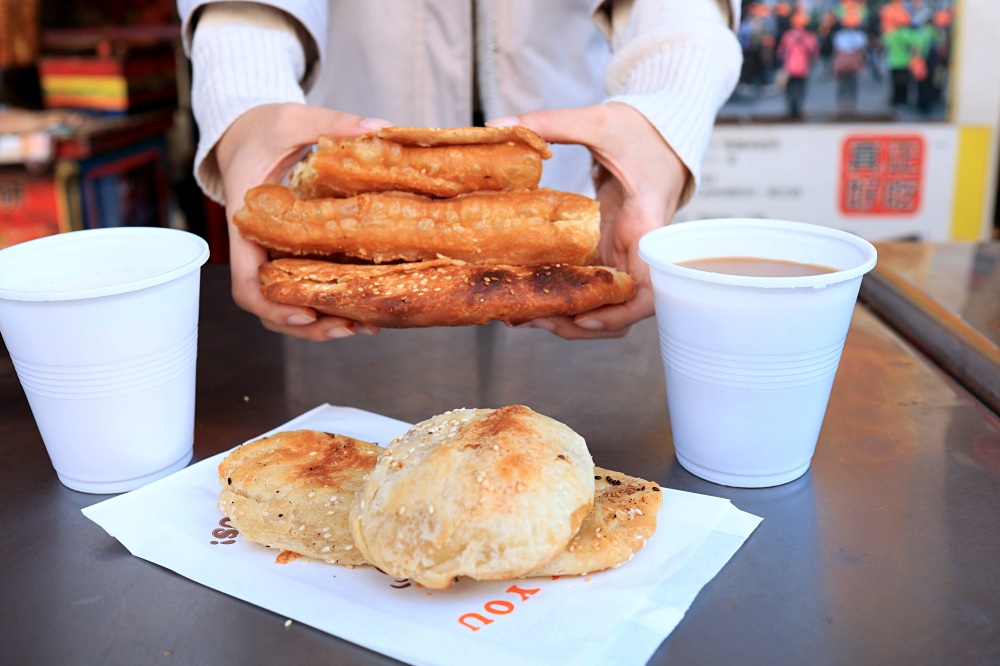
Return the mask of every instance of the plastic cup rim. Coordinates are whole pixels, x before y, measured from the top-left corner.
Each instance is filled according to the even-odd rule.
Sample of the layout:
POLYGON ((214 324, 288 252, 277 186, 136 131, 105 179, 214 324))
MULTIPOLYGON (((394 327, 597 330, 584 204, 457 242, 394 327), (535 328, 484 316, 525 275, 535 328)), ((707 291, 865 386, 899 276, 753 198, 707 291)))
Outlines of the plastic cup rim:
POLYGON ((151 236, 185 234, 198 250, 188 262, 158 274, 114 284, 71 290, 11 289, 0 287, 0 299, 31 302, 54 301, 69 301, 128 293, 170 282, 191 272, 205 264, 209 256, 209 247, 205 240, 192 232, 168 227, 112 227, 80 230, 52 235, 23 242, 0 250, 0 268, 2 268, 4 258, 35 251, 42 247, 80 241, 74 234, 85 234, 89 236, 116 236, 141 234, 151 236))
POLYGON ((663 272, 703 282, 748 287, 781 288, 813 287, 820 288, 861 277, 875 267, 877 260, 877 249, 868 241, 855 234, 831 227, 801 222, 762 218, 715 218, 676 223, 647 232, 639 241, 638 254, 647 265, 663 272), (693 229, 730 228, 733 227, 793 231, 831 238, 850 243, 866 253, 864 261, 857 266, 824 274, 799 277, 768 277, 744 276, 715 273, 678 265, 669 261, 664 261, 651 256, 649 246, 661 237, 689 232, 693 229))

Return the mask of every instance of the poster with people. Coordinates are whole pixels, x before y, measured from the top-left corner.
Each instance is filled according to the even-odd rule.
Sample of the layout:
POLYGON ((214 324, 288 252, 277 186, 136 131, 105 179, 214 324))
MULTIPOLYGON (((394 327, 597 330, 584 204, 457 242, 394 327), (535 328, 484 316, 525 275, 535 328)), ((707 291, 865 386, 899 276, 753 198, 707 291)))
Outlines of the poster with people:
POLYGON ((720 217, 766 217, 818 223, 849 231, 875 241, 910 239, 936 241, 989 239, 994 233, 995 222, 1000 124, 1000 51, 995 44, 1000 31, 1000 0, 744 0, 738 35, 745 60, 738 85, 722 109, 705 159, 696 196, 675 217, 679 221, 720 217))
POLYGON ((744 0, 739 36, 745 60, 739 84, 720 114, 720 119, 790 119, 815 122, 852 120, 875 121, 920 121, 946 118, 949 71, 952 63, 955 8, 950 0, 744 0))

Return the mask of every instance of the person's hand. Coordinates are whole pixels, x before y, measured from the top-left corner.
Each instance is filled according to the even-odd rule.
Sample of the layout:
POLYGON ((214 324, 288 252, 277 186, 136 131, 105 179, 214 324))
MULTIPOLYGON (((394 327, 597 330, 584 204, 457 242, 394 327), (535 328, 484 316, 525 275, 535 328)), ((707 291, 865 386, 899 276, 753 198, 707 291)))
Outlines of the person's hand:
POLYGON ((319 135, 354 136, 391 124, 385 121, 298 104, 287 103, 258 106, 241 115, 225 132, 214 149, 222 176, 228 224, 233 299, 238 306, 259 317, 263 325, 270 330, 306 339, 323 340, 346 337, 358 333, 375 333, 378 328, 337 317, 321 315, 311 308, 284 305, 268 301, 261 294, 257 268, 269 258, 264 248, 241 237, 232 222, 233 215, 243 204, 246 191, 261 183, 280 183, 291 168, 318 139, 319 135))
POLYGON ((544 139, 553 143, 586 145, 597 163, 596 184, 601 213, 600 262, 628 273, 637 281, 638 289, 634 298, 621 305, 609 305, 571 317, 559 317, 536 320, 528 325, 545 329, 567 339, 610 337, 623 337, 633 324, 653 314, 653 297, 648 266, 638 257, 638 241, 646 232, 670 223, 690 174, 679 158, 645 117, 634 108, 622 103, 608 103, 587 107, 538 111, 488 121, 487 125, 522 125, 536 132, 544 139))

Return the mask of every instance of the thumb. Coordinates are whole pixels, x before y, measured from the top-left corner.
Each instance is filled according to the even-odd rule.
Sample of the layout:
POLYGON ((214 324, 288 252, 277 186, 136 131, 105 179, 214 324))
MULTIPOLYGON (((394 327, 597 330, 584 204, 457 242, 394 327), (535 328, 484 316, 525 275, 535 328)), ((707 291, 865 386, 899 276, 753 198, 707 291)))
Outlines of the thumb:
POLYGON ((589 106, 585 107, 551 109, 528 112, 515 116, 508 116, 489 120, 485 124, 491 127, 499 127, 517 125, 525 127, 535 132, 547 142, 562 144, 575 144, 592 145, 595 132, 595 123, 601 123, 601 106, 589 106))

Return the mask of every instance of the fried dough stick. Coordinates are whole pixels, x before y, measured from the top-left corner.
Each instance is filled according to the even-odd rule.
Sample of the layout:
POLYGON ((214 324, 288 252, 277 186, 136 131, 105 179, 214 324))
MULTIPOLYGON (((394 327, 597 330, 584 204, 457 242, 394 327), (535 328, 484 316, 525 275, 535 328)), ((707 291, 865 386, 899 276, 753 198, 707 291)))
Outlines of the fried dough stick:
POLYGON ((320 137, 316 150, 294 168, 291 177, 291 185, 300 198, 349 197, 368 192, 400 191, 441 198, 477 191, 506 191, 537 188, 542 170, 542 160, 551 157, 551 152, 544 140, 523 127, 483 128, 474 127, 442 129, 389 127, 355 138, 320 137))
POLYGON ((596 259, 600 233, 599 203, 585 196, 545 189, 501 193, 493 192, 467 194, 448 199, 434 199, 406 193, 377 193, 342 199, 300 200, 287 186, 263 185, 248 190, 244 205, 232 219, 242 236, 271 250, 294 255, 347 256, 377 263, 428 260, 442 256, 482 264, 590 264, 596 259))
POLYGON ((514 326, 542 317, 573 315, 604 305, 624 302, 634 295, 637 286, 629 275, 608 267, 559 265, 545 266, 485 266, 444 259, 423 262, 385 265, 354 265, 300 258, 283 258, 262 265, 259 273, 264 297, 276 302, 311 307, 317 311, 387 328, 480 325, 495 319, 514 326))

